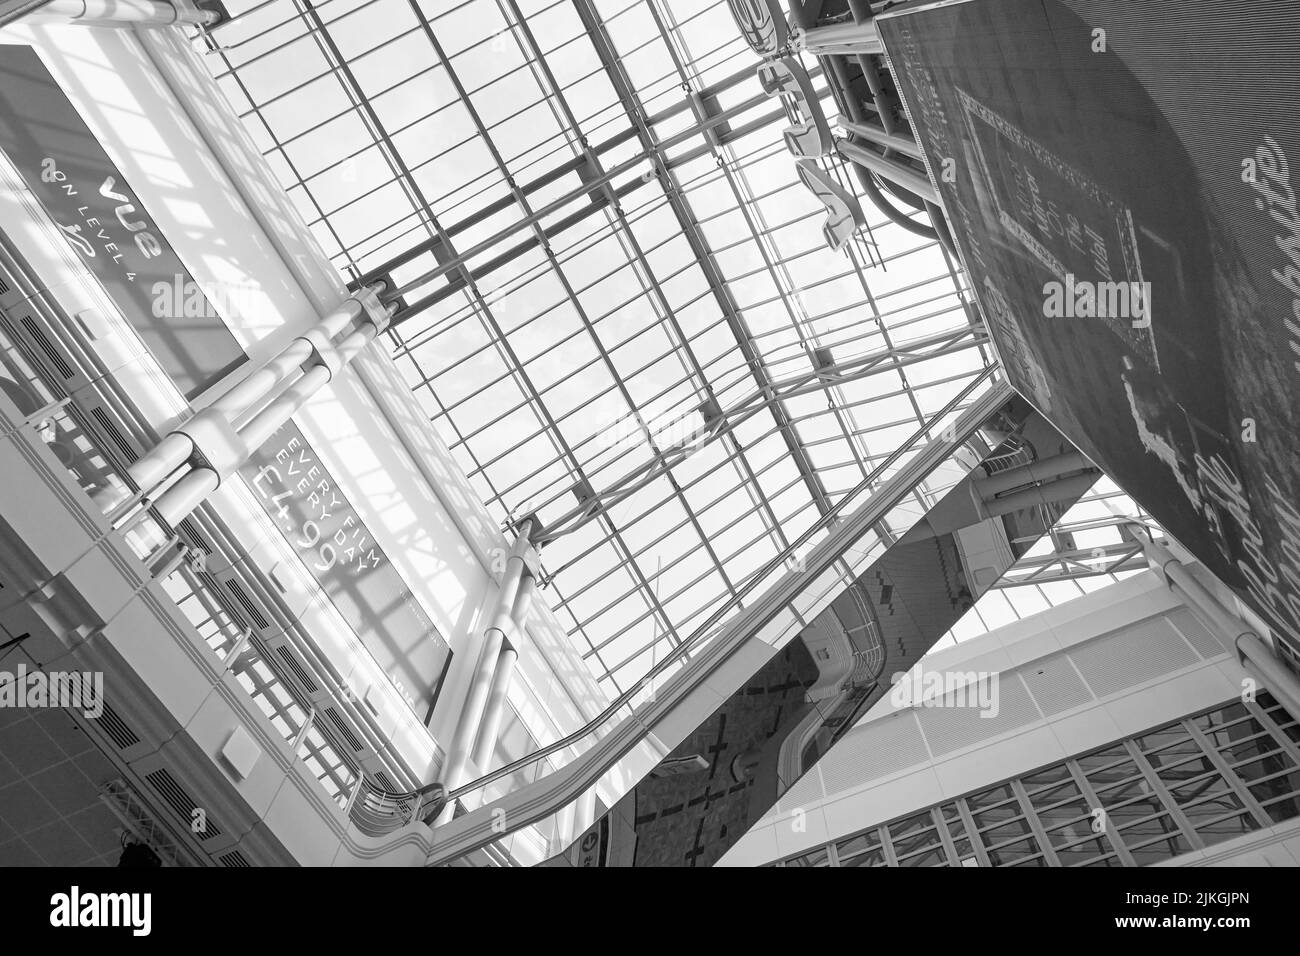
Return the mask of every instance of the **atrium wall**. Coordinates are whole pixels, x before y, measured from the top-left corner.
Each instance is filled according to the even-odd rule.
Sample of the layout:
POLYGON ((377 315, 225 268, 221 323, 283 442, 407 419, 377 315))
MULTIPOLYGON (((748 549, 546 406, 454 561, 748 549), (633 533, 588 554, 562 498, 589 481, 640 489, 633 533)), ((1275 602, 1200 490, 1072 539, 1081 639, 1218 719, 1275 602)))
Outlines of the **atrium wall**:
MULTIPOLYGON (((753 866, 787 858, 870 827, 976 791, 1241 697, 1250 678, 1221 637, 1213 633, 1154 572, 1146 572, 1061 606, 934 653, 923 660, 918 670, 935 674, 998 674, 999 707, 986 720, 970 708, 899 706, 889 695, 723 857, 722 865, 753 866)), ((1177 859, 1180 864, 1241 854, 1287 860, 1300 846, 1300 827, 1292 820, 1177 859)), ((1196 574, 1232 606, 1228 592, 1199 567, 1196 574)))

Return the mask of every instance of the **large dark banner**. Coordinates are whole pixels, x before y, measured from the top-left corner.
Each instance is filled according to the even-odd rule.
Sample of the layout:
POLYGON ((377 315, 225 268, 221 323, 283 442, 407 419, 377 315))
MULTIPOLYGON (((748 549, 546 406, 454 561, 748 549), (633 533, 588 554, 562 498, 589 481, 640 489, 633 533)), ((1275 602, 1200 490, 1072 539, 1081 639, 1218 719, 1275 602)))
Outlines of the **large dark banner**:
POLYGON ((981 0, 892 11, 878 20, 891 65, 950 218, 975 290, 1012 383, 1070 438, 1300 651, 1300 218, 1290 162, 1300 162, 1300 0, 981 0))
POLYGON ((161 366, 188 398, 193 398, 247 358, 202 288, 196 283, 69 100, 31 47, 0 44, 0 146, 89 269, 98 279, 161 366))
POLYGON ((292 421, 279 428, 240 470, 267 512, 296 549, 305 566, 422 721, 427 716, 452 651, 378 544, 296 425, 292 421))
MULTIPOLYGON (((1023 399, 1016 397, 985 423, 986 433, 1002 439, 994 451, 733 694, 612 809, 551 865, 592 866, 708 866, 714 863, 887 692, 1037 540, 1098 476, 1096 469, 1075 467, 1026 495, 1035 480, 1015 469, 1073 452, 1074 448, 1023 399), (998 474, 1003 485, 995 494, 979 482, 998 474)), ((997 708, 996 685, 983 688, 987 707, 997 708)))

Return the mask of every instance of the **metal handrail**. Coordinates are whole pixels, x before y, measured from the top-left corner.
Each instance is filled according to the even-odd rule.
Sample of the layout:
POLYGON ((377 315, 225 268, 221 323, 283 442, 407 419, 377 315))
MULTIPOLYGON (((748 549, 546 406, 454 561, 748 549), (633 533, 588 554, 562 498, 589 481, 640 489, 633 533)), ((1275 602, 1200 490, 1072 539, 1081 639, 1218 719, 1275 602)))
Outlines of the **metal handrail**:
MULTIPOLYGON (((148 564, 180 541, 173 528, 154 508, 154 502, 138 489, 116 448, 55 375, 50 374, 44 357, 33 353, 22 337, 13 333, 5 322, 0 327, 54 400, 26 417, 29 426, 62 416, 74 423, 93 448, 109 465, 126 495, 107 504, 91 496, 92 505, 101 510, 117 534, 124 534, 148 515, 168 541, 148 555, 137 555, 148 564)), ((379 822, 379 817, 393 819, 392 812, 379 812, 386 805, 397 809, 403 805, 400 794, 392 794, 368 778, 365 769, 350 755, 344 739, 324 722, 318 726, 342 765, 358 779, 352 800, 344 807, 362 832, 392 832, 404 823, 388 826, 379 822)), ((198 575, 186 575, 184 584, 194 593, 202 591, 208 600, 234 621, 242 619, 244 614, 221 589, 214 589, 198 575)), ((309 710, 309 705, 283 667, 269 656, 265 661, 274 679, 297 704, 309 710)), ((82 361, 58 332, 60 327, 43 321, 55 333, 54 344, 60 353, 78 362, 82 361)), ((108 406, 116 425, 128 433, 134 431, 119 409, 108 406)), ((221 551, 216 541, 196 527, 199 539, 214 552, 221 551)), ((16 263, 0 258, 0 265, 19 275, 26 275, 16 263)), ((430 799, 437 798, 433 788, 422 788, 430 799)), ((114 383, 110 376, 103 381, 111 388, 114 383)), ((60 328, 71 329, 76 327, 66 322, 60 328)), ((179 559, 182 552, 175 552, 172 559, 179 559)), ((374 290, 377 294, 383 291, 382 285, 374 290)), ((79 345, 74 333, 67 333, 79 345)))
MULTIPOLYGON (((586 738, 602 726, 657 677, 716 634, 723 617, 744 599, 773 572, 785 567, 791 556, 819 532, 831 525, 843 510, 863 492, 867 490, 919 439, 934 429, 994 373, 996 366, 987 366, 953 398, 923 424, 814 524, 767 563, 761 571, 706 619, 694 632, 606 707, 602 712, 578 729, 559 739, 451 791, 436 782, 406 793, 382 792, 382 796, 397 803, 415 798, 439 803, 436 809, 439 813, 446 804, 535 763, 586 738)), ((420 819, 429 820, 438 814, 421 806, 420 819)))

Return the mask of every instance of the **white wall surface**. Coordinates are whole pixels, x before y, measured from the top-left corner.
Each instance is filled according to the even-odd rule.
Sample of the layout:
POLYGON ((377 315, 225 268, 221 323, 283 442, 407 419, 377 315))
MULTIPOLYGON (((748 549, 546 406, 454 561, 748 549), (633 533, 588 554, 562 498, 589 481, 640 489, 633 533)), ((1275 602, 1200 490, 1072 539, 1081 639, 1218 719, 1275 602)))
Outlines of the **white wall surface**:
POLYGON ((985 722, 975 711, 919 707, 895 708, 887 695, 724 856, 721 865, 755 866, 811 848, 856 831, 1008 779, 1234 698, 1239 693, 1244 672, 1216 637, 1210 634, 1155 574, 1148 572, 930 655, 922 662, 925 670, 999 673, 1000 715, 985 722))

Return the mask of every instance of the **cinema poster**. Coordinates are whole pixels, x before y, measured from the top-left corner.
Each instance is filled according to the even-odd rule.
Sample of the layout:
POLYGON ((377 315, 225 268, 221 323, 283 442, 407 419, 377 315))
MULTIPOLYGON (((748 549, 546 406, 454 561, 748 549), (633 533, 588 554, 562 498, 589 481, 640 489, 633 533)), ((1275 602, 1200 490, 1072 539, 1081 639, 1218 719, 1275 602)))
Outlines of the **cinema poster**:
POLYGON ((219 293, 216 304, 188 271, 158 225, 33 48, 15 44, 0 44, 0 147, 87 270, 95 277, 164 371, 188 400, 195 398, 247 360, 245 352, 223 320, 217 305, 228 306, 219 293))
POLYGON ((877 18, 888 59, 996 347, 1013 385, 1265 620, 1300 658, 1300 366, 1300 119, 1292 107, 1300 96, 1300 2, 1296 0, 969 0, 905 4, 877 18))

